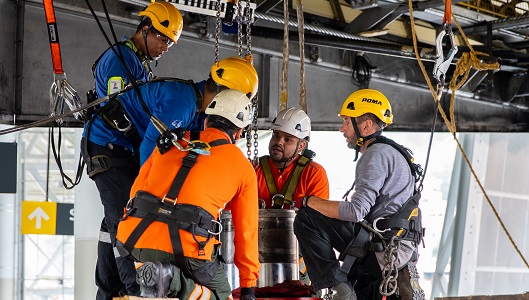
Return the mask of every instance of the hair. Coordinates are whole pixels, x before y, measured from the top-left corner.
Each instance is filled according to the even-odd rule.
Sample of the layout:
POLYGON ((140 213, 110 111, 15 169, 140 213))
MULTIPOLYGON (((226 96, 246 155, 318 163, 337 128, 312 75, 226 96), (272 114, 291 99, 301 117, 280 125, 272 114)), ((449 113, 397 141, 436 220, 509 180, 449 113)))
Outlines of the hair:
POLYGON ((367 120, 371 120, 374 123, 382 130, 388 125, 382 121, 375 115, 371 113, 366 113, 362 115, 358 117, 357 116, 358 123, 360 123, 367 120))
POLYGON ((231 137, 235 135, 235 134, 240 128, 227 119, 223 117, 216 115, 209 115, 207 120, 207 125, 208 127, 217 129, 221 130, 225 132, 231 137))
POLYGON ((142 32, 144 26, 152 26, 152 22, 150 18, 148 17, 144 17, 140 23, 139 23, 136 31, 137 33, 142 32))
POLYGON ((209 92, 210 93, 218 94, 220 91, 224 90, 229 89, 228 87, 221 85, 217 84, 212 78, 210 74, 210 76, 205 83, 205 91, 209 92))

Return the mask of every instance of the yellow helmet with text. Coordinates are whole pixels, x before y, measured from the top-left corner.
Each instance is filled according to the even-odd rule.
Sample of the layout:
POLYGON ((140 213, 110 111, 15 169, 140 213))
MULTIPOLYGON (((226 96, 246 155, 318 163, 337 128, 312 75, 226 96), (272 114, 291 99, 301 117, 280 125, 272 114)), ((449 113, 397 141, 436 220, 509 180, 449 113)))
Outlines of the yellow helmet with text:
POLYGON ((177 42, 183 29, 183 18, 180 12, 176 7, 176 6, 168 2, 155 2, 148 5, 145 9, 141 11, 138 15, 150 18, 153 27, 159 32, 164 35, 168 38, 175 43, 177 42))
POLYGON ((217 62, 211 67, 211 71, 210 73, 213 80, 219 85, 225 86, 229 88, 238 90, 246 94, 251 99, 256 95, 258 88, 258 77, 257 72, 249 60, 238 57, 228 57, 217 62))
POLYGON ((386 96, 377 90, 369 89, 361 89, 350 94, 344 102, 339 114, 340 118, 345 116, 355 118, 367 113, 371 113, 378 117, 383 122, 387 125, 393 124, 393 115, 390 103, 386 96))

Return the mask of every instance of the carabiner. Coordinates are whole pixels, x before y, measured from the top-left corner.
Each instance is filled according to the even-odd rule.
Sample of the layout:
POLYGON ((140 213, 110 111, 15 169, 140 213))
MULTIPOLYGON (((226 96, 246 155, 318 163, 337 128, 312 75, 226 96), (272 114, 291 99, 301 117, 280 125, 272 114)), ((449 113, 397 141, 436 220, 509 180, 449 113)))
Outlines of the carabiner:
POLYGON ((450 26, 445 25, 445 29, 441 31, 437 37, 436 42, 436 51, 437 57, 434 66, 433 72, 433 76, 443 87, 444 85, 447 71, 454 57, 458 50, 453 33, 450 26), (444 57, 443 48, 443 39, 447 34, 450 39, 451 47, 446 58, 444 57))

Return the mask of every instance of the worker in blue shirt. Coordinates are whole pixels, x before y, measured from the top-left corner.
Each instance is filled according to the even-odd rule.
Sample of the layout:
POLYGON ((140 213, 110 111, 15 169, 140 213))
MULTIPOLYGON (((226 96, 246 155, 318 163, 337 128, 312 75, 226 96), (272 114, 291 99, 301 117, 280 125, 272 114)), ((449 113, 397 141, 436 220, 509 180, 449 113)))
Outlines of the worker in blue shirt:
MULTIPOLYGON (((181 14, 175 6, 168 2, 154 2, 147 6, 138 14, 142 19, 132 37, 123 37, 121 41, 107 50, 97 59, 92 68, 95 79, 95 93, 91 92, 92 100, 121 91, 133 81, 140 83, 147 82, 153 78, 150 62, 159 59, 171 46, 177 42, 183 28, 183 19, 181 14)), ((101 176, 96 181, 104 207, 105 217, 101 223, 95 279, 98 289, 96 299, 101 300, 109 300, 116 296, 123 295, 140 295, 139 285, 135 281, 136 270, 133 263, 116 256, 112 244, 112 232, 117 223, 114 217, 110 217, 118 205, 121 205, 123 197, 128 196, 129 191, 127 187, 132 184, 139 170, 136 164, 125 166, 101 176), (124 189, 106 190, 108 185, 103 184, 110 178, 115 178, 124 189)), ((96 115, 90 121, 94 140, 97 145, 115 145, 113 153, 124 151, 123 156, 127 157, 130 151, 126 151, 120 146, 127 146, 122 142, 117 142, 122 134, 105 127, 100 116, 96 115)), ((105 155, 105 150, 91 149, 91 156, 105 155)), ((88 126, 85 125, 83 136, 86 136, 88 126)), ((108 101, 101 104, 104 108, 108 101)), ((88 118, 94 112, 88 112, 88 118)))
MULTIPOLYGON (((160 78, 141 85, 137 89, 131 89, 118 96, 100 109, 96 115, 100 121, 87 125, 83 142, 83 154, 89 176, 96 182, 104 208, 105 216, 104 222, 107 227, 112 245, 115 245, 115 236, 118 224, 129 197, 130 189, 140 166, 150 155, 154 149, 160 133, 149 119, 151 115, 162 121, 169 129, 180 128, 191 130, 201 130, 205 116, 204 111, 216 94, 225 89, 237 89, 252 97, 256 94, 258 85, 257 72, 248 60, 237 57, 229 57, 213 64, 208 79, 199 83, 173 78, 160 78)), ((120 257, 114 258, 119 267, 119 262, 130 263, 120 257)))

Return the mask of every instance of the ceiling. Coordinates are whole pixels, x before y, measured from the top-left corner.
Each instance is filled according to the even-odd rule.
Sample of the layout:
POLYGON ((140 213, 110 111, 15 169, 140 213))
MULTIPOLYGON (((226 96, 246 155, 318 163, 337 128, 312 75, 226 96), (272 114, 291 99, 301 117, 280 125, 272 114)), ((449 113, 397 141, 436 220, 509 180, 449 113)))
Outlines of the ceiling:
MULTIPOLYGON (((391 0, 302 0, 305 56, 310 63, 334 63, 343 69, 345 52, 349 57, 350 67, 360 78, 359 86, 370 84, 365 77, 392 80, 403 80, 381 67, 399 61, 399 66, 413 66, 416 70, 405 73, 405 82, 428 89, 423 73, 419 71, 413 46, 412 32, 416 32, 418 51, 423 62, 431 71, 436 58, 436 39, 443 30, 443 21, 445 6, 443 0, 413 0, 411 15, 408 1, 391 0), (333 50, 341 50, 339 62, 328 53, 333 50), (369 75, 365 73, 366 61, 369 65, 369 75)), ((467 98, 499 104, 518 110, 526 118, 529 106, 529 55, 526 51, 529 47, 529 1, 517 0, 474 0, 468 1, 452 0, 451 10, 454 17, 451 28, 454 35, 454 42, 459 48, 446 73, 446 87, 450 81, 458 60, 472 49, 486 54, 477 57, 487 63, 500 62, 500 68, 493 71, 480 71, 471 68, 468 78, 458 91, 467 98), (456 19, 467 38, 468 44, 457 27, 456 19)), ((279 0, 258 0, 251 4, 253 15, 251 34, 255 46, 277 50, 281 54, 283 44, 284 2, 279 0), (269 39, 278 40, 274 45, 269 39)), ((185 11, 185 31, 199 31, 205 35, 214 36, 215 1, 171 0, 181 11, 185 11), (196 10, 200 6, 209 8, 196 10)), ((290 0, 288 4, 289 10, 289 33, 290 44, 298 42, 297 0, 290 0)), ((123 4, 132 6, 133 10, 143 7, 149 1, 129 0, 119 0, 123 4)), ((441 39, 444 59, 448 60, 448 52, 452 45, 449 36, 441 39)), ((437 81, 428 73, 434 87, 437 81)), ((518 129, 527 130, 527 122, 518 129)), ((229 32, 229 27, 223 26, 223 32, 229 32)), ((241 0, 243 8, 248 4, 245 0, 241 0)))
MULTIPOLYGON (((399 119, 391 128, 395 130, 428 131, 432 123, 432 96, 428 88, 427 79, 435 86, 437 82, 432 73, 437 56, 436 39, 443 30, 444 4, 442 0, 416 0, 412 2, 412 15, 407 0, 303 0, 302 23, 297 20, 297 0, 290 0, 288 4, 289 32, 289 58, 294 68, 301 64, 301 48, 306 66, 307 95, 313 127, 319 130, 335 130, 339 121, 335 113, 344 98, 353 90, 366 87, 379 89, 392 99, 400 99, 391 103, 399 119), (422 72, 414 51, 412 32, 416 32, 419 57, 424 65, 426 75, 422 72), (299 48, 299 25, 304 27, 302 38, 305 47, 299 48)), ((500 68, 490 71, 469 70, 468 77, 456 92, 458 131, 529 132, 529 55, 526 51, 529 47, 529 0, 452 0, 451 10, 455 18, 452 25, 457 52, 452 60, 448 59, 452 41, 446 36, 440 40, 443 57, 449 63, 440 107, 449 113, 451 92, 446 89, 459 63, 470 50, 455 23, 457 19, 472 49, 489 54, 476 56, 487 63, 501 62, 500 68)), ((15 43, 0 45, 0 59, 4 68, 0 68, 0 81, 8 83, 0 86, 6 92, 0 93, 0 123, 21 124, 37 120, 49 114, 48 95, 50 76, 49 50, 42 20, 42 0, 13 1, 0 0, 1 23, 8 29, 4 33, 15 43), (20 12, 25 5, 25 16, 20 12)), ((106 46, 87 4, 91 5, 101 20, 105 20, 105 7, 117 30, 128 33, 138 22, 137 13, 151 2, 146 0, 53 0, 61 26, 61 47, 68 78, 83 95, 93 84, 89 67, 106 46)), ((242 22, 244 36, 237 36, 238 24, 226 25, 226 17, 222 21, 222 32, 218 35, 223 54, 237 52, 238 37, 247 44, 250 40, 260 78, 259 121, 267 123, 277 110, 284 40, 284 2, 279 0, 251 0, 250 6, 252 15, 251 34, 247 35, 246 22, 242 22)), ((202 78, 202 68, 209 68, 216 38, 216 0, 171 0, 184 15, 184 31, 176 52, 171 50, 157 69, 184 78, 202 78)), ((291 82, 299 82, 301 78, 292 69, 288 76, 291 82)), ((221 0, 221 17, 225 16, 226 0, 221 0)), ((295 94, 298 85, 293 83, 288 94, 295 94)), ((440 119, 438 130, 448 130, 440 119)), ((247 6, 247 0, 240 0, 243 7, 247 6)))

